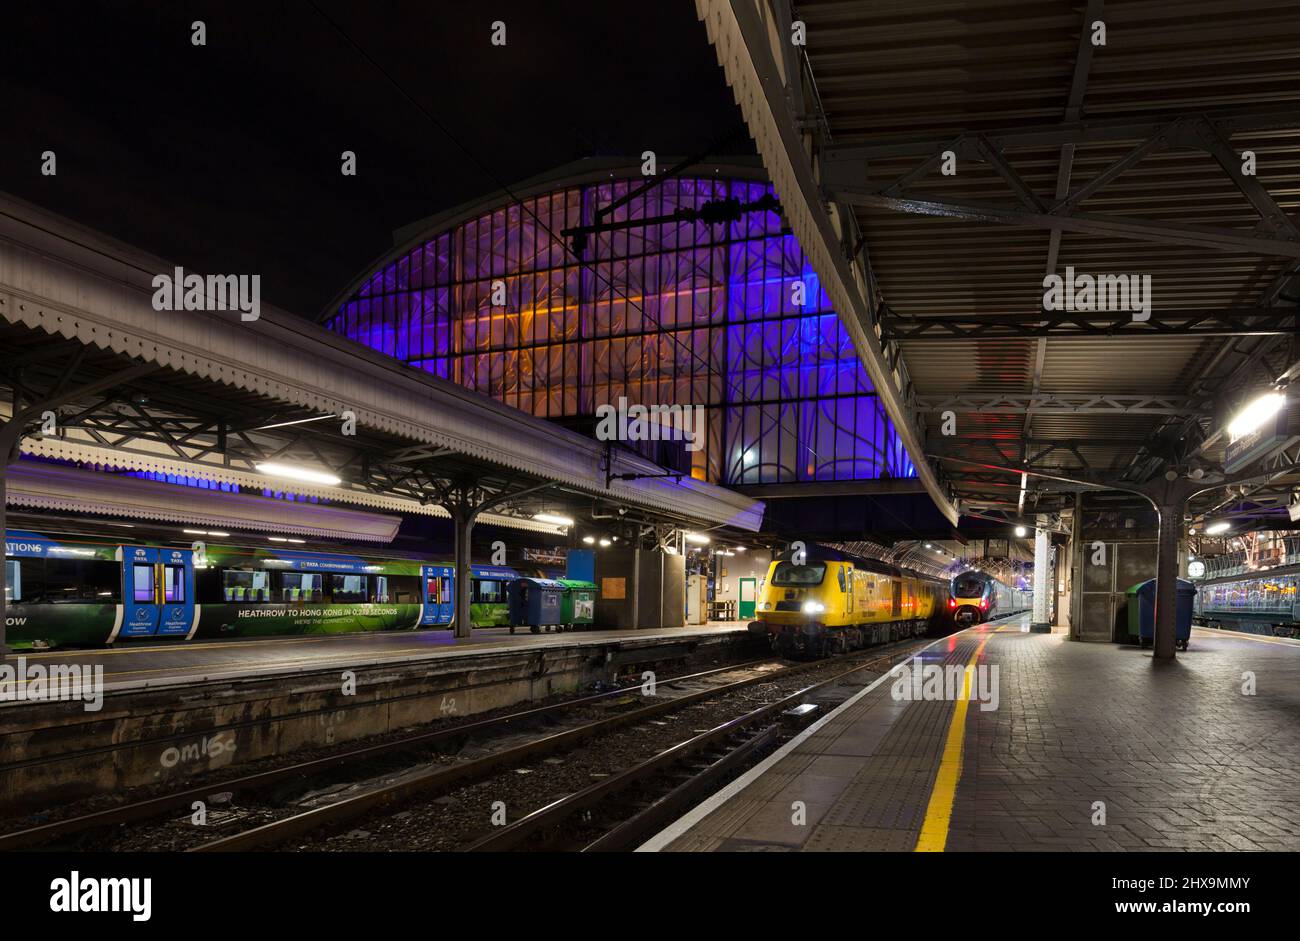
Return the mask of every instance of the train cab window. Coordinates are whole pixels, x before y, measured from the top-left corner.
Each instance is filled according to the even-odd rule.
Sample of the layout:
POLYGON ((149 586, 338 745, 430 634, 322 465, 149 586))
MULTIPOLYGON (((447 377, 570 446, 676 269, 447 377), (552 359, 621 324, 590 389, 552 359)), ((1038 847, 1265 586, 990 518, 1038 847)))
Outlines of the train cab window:
POLYGON ((337 603, 363 603, 369 601, 368 588, 368 576, 362 575, 353 575, 333 574, 331 578, 331 596, 333 601, 337 603))
POLYGON ((182 565, 165 565, 163 569, 164 579, 164 598, 167 603, 182 603, 186 602, 185 585, 185 571, 182 565))
POLYGON ((271 581, 271 573, 267 571, 251 570, 227 570, 222 571, 222 600, 229 602, 269 602, 272 596, 271 581))
MULTIPOLYGON (((42 592, 44 603, 116 603, 122 598, 120 567, 118 562, 106 560, 81 560, 48 558, 44 560, 43 574, 45 584, 42 592)), ((27 590, 30 600, 35 600, 29 584, 27 590)), ((153 602, 152 589, 147 600, 153 602)))
POLYGON ((800 565, 787 561, 782 561, 777 563, 772 576, 772 586, 795 587, 820 585, 825 578, 826 568, 825 564, 819 563, 800 565))

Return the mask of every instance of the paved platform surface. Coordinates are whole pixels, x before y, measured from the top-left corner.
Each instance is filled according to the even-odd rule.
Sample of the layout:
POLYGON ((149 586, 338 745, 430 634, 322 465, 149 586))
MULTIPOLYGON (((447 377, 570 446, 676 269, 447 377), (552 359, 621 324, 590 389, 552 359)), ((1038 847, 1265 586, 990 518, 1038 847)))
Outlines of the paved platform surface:
POLYGON ((734 633, 747 634, 745 622, 711 622, 707 625, 661 629, 576 631, 533 635, 526 630, 512 635, 506 627, 476 629, 469 638, 456 639, 450 630, 435 630, 282 637, 119 646, 115 648, 14 653, 11 657, 24 656, 29 663, 103 666, 105 686, 109 690, 187 681, 288 674, 328 668, 389 664, 438 657, 457 657, 535 648, 572 647, 618 643, 624 646, 734 633))
POLYGON ((985 711, 978 701, 896 701, 897 678, 885 676, 640 849, 672 851, 1015 851, 1299 850, 1300 833, 1300 641, 1196 629, 1189 650, 1172 663, 1154 663, 1150 652, 1134 647, 1068 641, 1063 631, 1032 635, 1023 616, 966 630, 932 645, 922 656, 926 664, 998 666, 997 708, 985 711))

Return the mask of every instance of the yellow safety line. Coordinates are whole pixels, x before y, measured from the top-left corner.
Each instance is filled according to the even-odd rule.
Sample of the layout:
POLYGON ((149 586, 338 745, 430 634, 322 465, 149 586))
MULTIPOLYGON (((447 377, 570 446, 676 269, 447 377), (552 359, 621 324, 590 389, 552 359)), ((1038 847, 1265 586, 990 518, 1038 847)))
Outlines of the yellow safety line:
POLYGON ((967 663, 968 670, 964 671, 963 691, 956 703, 921 831, 914 852, 943 852, 946 846, 957 785, 961 775, 966 721, 973 672, 969 668, 974 667, 992 635, 1002 630, 1001 626, 986 634, 967 663))

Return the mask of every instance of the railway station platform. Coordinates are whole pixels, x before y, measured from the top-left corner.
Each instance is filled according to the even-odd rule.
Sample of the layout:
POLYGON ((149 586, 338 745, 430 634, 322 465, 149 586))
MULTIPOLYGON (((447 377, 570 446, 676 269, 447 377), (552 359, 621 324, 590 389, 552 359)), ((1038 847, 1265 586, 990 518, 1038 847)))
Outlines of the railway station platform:
POLYGON ((443 720, 453 720, 592 688, 627 671, 682 672, 681 664, 725 663, 763 653, 741 621, 677 628, 510 634, 508 628, 485 628, 457 640, 450 631, 389 632, 25 653, 26 669, 77 666, 103 669, 100 701, 0 701, 0 811, 194 778, 254 760, 285 757, 297 751, 385 735, 443 720))
POLYGON ((917 687, 887 674, 641 847, 642 851, 1226 851, 1300 850, 1300 770, 1291 759, 1300 749, 1300 642, 1196 628, 1188 651, 1172 663, 1154 662, 1149 651, 1120 645, 1070 642, 1061 627, 1049 634, 1029 632, 1027 615, 964 630, 930 645, 921 656, 923 664, 984 667, 972 677, 974 699, 897 698, 917 687))
POLYGON ((170 643, 127 643, 114 648, 15 652, 31 664, 102 667, 106 693, 190 685, 195 683, 297 675, 327 669, 348 669, 409 664, 432 659, 477 657, 486 653, 616 646, 623 650, 672 643, 748 637, 745 622, 712 622, 700 626, 639 630, 603 630, 532 634, 526 628, 512 635, 507 627, 475 628, 469 638, 456 638, 451 630, 394 631, 170 643))

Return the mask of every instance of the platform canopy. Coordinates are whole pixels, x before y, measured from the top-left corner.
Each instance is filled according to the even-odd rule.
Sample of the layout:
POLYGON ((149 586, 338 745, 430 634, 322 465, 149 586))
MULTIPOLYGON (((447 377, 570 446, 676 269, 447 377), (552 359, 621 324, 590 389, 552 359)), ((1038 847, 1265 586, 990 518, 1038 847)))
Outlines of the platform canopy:
MULTIPOLYGON (((762 503, 698 480, 661 477, 665 470, 632 453, 619 453, 618 471, 647 477, 607 480, 602 444, 399 363, 263 302, 258 320, 243 322, 238 311, 155 310, 154 276, 173 273, 176 266, 14 198, 0 195, 0 384, 13 391, 19 410, 53 400, 53 433, 43 433, 41 416, 25 427, 20 452, 90 466, 174 474, 312 496, 390 512, 433 512, 455 487, 506 500, 482 520, 551 532, 556 526, 532 520, 527 503, 507 499, 513 494, 585 500, 625 507, 631 514, 694 528, 730 527, 754 532, 762 525, 762 503), (266 462, 311 467, 338 478, 338 482, 309 483, 268 477, 256 468, 266 462)), ((12 415, 13 404, 0 404, 0 420, 12 415)))
MULTIPOLYGON (((1294 341, 1300 282, 1300 226, 1295 217, 1300 180, 1300 22, 1293 3, 1277 0, 1189 3, 1056 0, 943 0, 915 3, 820 0, 697 0, 697 10, 796 234, 843 317, 932 498, 946 511, 1009 521, 1070 506, 1072 490, 1142 488, 1170 474, 1222 485, 1226 421, 1259 393, 1300 376, 1294 341), (1147 294, 1104 311, 1087 307, 1079 280, 1070 300, 1048 294, 1049 278, 1118 277, 1147 294)), ((1280 439, 1248 485, 1250 498, 1283 511, 1298 454, 1280 439)), ((1193 503, 1198 518, 1225 500, 1221 486, 1193 503)))

